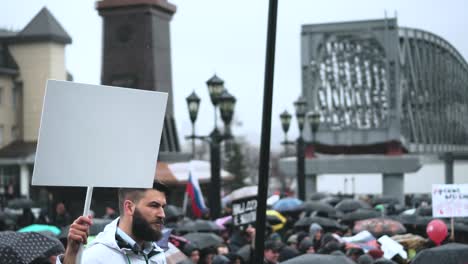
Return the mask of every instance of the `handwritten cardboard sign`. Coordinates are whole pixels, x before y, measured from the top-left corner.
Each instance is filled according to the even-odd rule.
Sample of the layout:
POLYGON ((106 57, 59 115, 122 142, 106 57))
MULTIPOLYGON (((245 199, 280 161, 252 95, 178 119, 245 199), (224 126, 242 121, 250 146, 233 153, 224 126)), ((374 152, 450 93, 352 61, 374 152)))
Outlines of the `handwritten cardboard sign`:
POLYGON ((32 181, 32 185, 67 186, 123 187, 149 188, 153 183, 167 100, 167 94, 158 92, 134 89, 49 80, 46 88, 32 181))
POLYGON ((464 217, 468 216, 468 184, 432 184, 432 208, 434 217, 464 217))
POLYGON ((250 224, 255 222, 256 220, 257 198, 257 196, 253 196, 246 198, 237 200, 232 202, 232 216, 234 226, 242 226, 250 224))

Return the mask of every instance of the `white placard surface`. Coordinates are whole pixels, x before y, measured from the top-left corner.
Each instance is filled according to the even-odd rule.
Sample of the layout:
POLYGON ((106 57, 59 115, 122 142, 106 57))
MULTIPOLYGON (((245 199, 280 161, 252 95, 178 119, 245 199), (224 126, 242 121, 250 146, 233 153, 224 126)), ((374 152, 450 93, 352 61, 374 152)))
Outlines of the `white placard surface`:
POLYGON ((432 184, 432 205, 433 217, 440 217, 444 218, 453 217, 468 217, 468 184, 432 184))
POLYGON ((32 181, 32 185, 65 186, 125 187, 150 188, 153 184, 168 95, 160 92, 98 85, 83 84, 70 82, 49 80, 47 84, 43 107, 32 181))

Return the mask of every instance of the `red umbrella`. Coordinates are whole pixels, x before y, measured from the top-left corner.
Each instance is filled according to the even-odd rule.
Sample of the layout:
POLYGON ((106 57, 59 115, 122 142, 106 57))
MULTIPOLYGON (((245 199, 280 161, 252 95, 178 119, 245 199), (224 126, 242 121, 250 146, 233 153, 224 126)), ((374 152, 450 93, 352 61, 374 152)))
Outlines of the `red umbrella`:
POLYGON ((367 219, 356 222, 353 229, 353 233, 358 233, 364 230, 371 232, 375 237, 379 237, 383 235, 387 235, 392 236, 394 235, 406 233, 406 228, 398 221, 386 218, 370 218, 372 219, 367 219))

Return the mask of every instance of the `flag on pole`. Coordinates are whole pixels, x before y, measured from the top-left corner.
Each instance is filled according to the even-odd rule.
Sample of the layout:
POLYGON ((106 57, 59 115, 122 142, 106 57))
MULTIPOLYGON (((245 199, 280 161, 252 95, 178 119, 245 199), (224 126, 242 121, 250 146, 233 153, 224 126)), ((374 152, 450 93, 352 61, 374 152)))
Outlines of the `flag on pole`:
POLYGON ((192 173, 190 169, 189 174, 189 178, 186 187, 186 191, 191 200, 191 205, 193 213, 196 217, 201 217, 203 213, 207 212, 207 208, 204 202, 203 195, 201 189, 199 185, 198 177, 193 173, 192 173))

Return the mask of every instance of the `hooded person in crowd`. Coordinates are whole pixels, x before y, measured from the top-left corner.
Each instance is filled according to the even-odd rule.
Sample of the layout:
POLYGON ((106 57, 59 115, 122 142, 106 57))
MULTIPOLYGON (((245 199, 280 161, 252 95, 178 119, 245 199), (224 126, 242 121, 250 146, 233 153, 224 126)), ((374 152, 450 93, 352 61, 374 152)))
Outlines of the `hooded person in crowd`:
POLYGON ((315 251, 318 251, 319 248, 321 243, 321 239, 323 234, 323 229, 320 225, 316 223, 312 223, 310 226, 309 231, 309 236, 312 240, 315 251))

